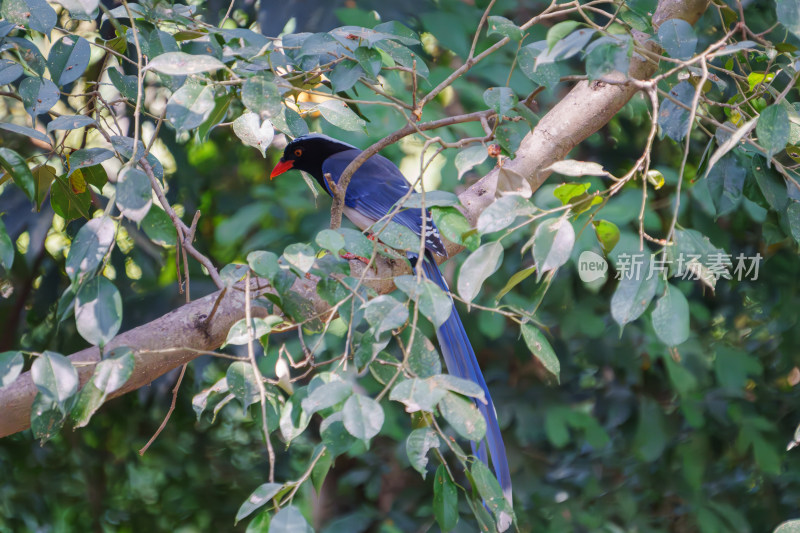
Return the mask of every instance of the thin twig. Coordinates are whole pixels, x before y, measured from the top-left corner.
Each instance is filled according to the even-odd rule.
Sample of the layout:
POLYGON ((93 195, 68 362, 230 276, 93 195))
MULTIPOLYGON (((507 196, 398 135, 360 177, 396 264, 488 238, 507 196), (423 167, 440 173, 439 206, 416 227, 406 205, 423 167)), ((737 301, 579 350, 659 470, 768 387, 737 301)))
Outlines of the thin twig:
POLYGON ((180 374, 172 392, 172 399, 171 404, 167 413, 161 424, 157 430, 147 443, 138 451, 139 455, 143 456, 144 454, 164 429, 176 406, 177 395, 185 373, 188 363, 183 363, 180 374))
POLYGON ((250 285, 251 277, 249 268, 246 275, 245 288, 245 317, 248 335, 248 344, 247 342, 248 355, 256 380, 259 390, 262 421, 262 431, 267 447, 269 462, 269 481, 274 483, 275 455, 269 434, 266 407, 266 391, 263 383, 262 376, 257 364, 253 347, 253 340, 254 334, 251 316, 251 306, 250 285))

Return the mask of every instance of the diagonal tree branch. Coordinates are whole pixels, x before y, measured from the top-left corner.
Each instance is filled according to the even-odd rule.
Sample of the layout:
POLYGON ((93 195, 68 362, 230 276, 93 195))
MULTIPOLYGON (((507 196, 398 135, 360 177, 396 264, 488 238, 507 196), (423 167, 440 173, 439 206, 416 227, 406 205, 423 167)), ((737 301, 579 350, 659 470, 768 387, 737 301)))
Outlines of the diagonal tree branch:
MULTIPOLYGON (((474 224, 481 212, 492 202, 498 192, 526 187, 534 192, 549 176, 547 169, 551 164, 562 159, 583 140, 603 127, 639 90, 635 84, 627 84, 621 72, 610 80, 616 83, 598 82, 580 82, 549 112, 543 117, 535 129, 525 137, 514 160, 505 162, 502 170, 496 168, 460 195, 465 215, 474 224)), ((231 326, 245 315, 245 299, 242 290, 223 290, 187 304, 151 322, 118 335, 107 347, 130 346, 136 353, 136 367, 130 380, 111 396, 117 396, 139 388, 177 367, 222 344, 231 326), (207 321, 207 316, 216 305, 213 320, 207 321)), ((12 384, 0 390, 0 438, 21 431, 30 426, 31 405, 37 391, 29 373, 24 373, 12 384)), ((652 20, 656 27, 665 20, 678 17, 694 24, 706 9, 709 0, 662 0, 652 20)), ((380 258, 375 264, 377 270, 366 273, 365 282, 381 294, 394 290, 393 278, 408 271, 404 264, 380 258)), ((73 363, 85 363, 78 366, 82 386, 95 370, 93 364, 101 360, 98 348, 89 348, 69 356, 73 363)), ((311 302, 318 313, 325 314, 331 307, 317 296, 315 280, 299 279, 292 289, 301 297, 311 302)), ((632 60, 629 75, 637 79, 647 79, 655 73, 656 64, 642 59, 632 60)), ((361 276, 365 265, 353 260, 354 275, 361 276)), ((646 36, 636 35, 642 45, 653 51, 657 45, 645 41, 646 36)), ((450 256, 460 253, 461 248, 448 242, 448 252, 450 256)), ((253 308, 254 315, 265 310, 253 308)), ((263 286, 265 280, 255 280, 263 286)))

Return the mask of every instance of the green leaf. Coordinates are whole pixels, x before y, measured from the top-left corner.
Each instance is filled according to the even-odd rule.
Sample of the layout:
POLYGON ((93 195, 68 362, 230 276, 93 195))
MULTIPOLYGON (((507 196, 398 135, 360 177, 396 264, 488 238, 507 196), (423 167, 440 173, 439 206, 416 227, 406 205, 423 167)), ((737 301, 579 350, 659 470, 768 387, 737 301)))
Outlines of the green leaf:
MULTIPOLYGON (((541 65, 569 58, 583 51, 586 46, 596 31, 595 29, 581 28, 562 38, 550 46, 549 50, 539 54, 536 58, 536 66, 541 65)), ((548 45, 551 41, 551 34, 558 24, 548 31, 548 45)), ((571 21, 565 21, 563 24, 571 21)))
POLYGON ((114 242, 116 226, 111 217, 104 216, 90 220, 81 228, 71 246, 66 260, 65 269, 68 276, 72 282, 76 282, 84 274, 93 275, 102 262, 114 242))
POLYGON ((168 214, 162 209, 158 207, 151 207, 141 223, 141 228, 150 239, 153 242, 163 247, 174 247, 177 243, 177 232, 168 214))
POLYGON ((534 234, 532 251, 537 270, 537 276, 539 280, 545 272, 556 269, 566 263, 570 256, 575 240, 575 234, 572 225, 568 219, 564 217, 545 221, 538 226, 534 234))
POLYGON ((272 123, 266 119, 262 122, 257 114, 251 112, 247 112, 233 121, 233 130, 236 135, 245 145, 253 147, 259 150, 264 158, 267 150, 273 139, 274 135, 274 129, 272 123))
POLYGON ((660 109, 659 114, 658 122, 662 132, 662 136, 666 135, 678 143, 686 136, 689 125, 689 112, 695 93, 695 88, 687 81, 683 81, 671 88, 669 93, 672 98, 683 105, 679 105, 671 100, 665 99, 660 109))
POLYGON ((345 238, 339 233, 330 229, 324 229, 317 234, 315 241, 319 246, 329 251, 333 254, 338 254, 341 250, 345 248, 345 238))
POLYGON ((7 85, 17 80, 24 73, 24 69, 20 64, 8 59, 0 59, 0 85, 7 85))
POLYGON ((489 16, 487 20, 487 36, 497 34, 515 41, 520 41, 523 36, 522 30, 507 18, 500 16, 489 16))
POLYGON ((49 52, 47 61, 52 80, 59 86, 64 86, 80 78, 88 66, 91 52, 89 43, 84 38, 71 35, 66 35, 53 44, 49 52))
POLYGON ((459 435, 469 440, 477 442, 484 438, 486 430, 486 421, 474 403, 452 392, 447 392, 438 405, 442 415, 459 435))
POLYGON ((96 124, 95 120, 88 116, 80 115, 63 115, 52 120, 47 126, 47 131, 50 132, 56 130, 73 130, 96 124))
POLYGON ((165 118, 167 122, 175 128, 177 132, 187 131, 198 127, 207 119, 215 107, 214 90, 212 86, 202 84, 190 80, 174 93, 167 102, 165 118))
POLYGON ((360 46, 355 50, 354 55, 364 72, 373 79, 377 76, 381 69, 382 61, 380 52, 378 50, 363 46, 360 46))
POLYGON ((746 174, 746 169, 741 166, 737 157, 729 153, 721 158, 717 164, 707 173, 708 187, 710 195, 718 217, 733 212, 741 203, 746 174))
POLYGON ((226 378, 230 392, 242 403, 245 412, 249 406, 260 401, 260 393, 255 372, 250 362, 238 361, 234 361, 228 368, 226 374, 226 378))
POLYGON ((14 262, 15 252, 15 248, 7 232, 4 222, 0 218, 0 265, 9 273, 14 262))
POLYGON ((546 39, 547 46, 549 50, 552 50, 556 43, 572 33, 577 28, 583 25, 581 22, 569 20, 567 20, 555 24, 547 30, 546 39))
POLYGON ((615 36, 605 36, 593 42, 587 49, 588 53, 586 59, 586 72, 590 80, 601 79, 615 72, 619 72, 628 75, 632 46, 632 40, 626 35, 617 35, 615 36))
POLYGON ((315 450, 314 455, 321 454, 313 468, 311 474, 311 481, 318 495, 320 494, 326 477, 333 463, 333 455, 329 450, 321 448, 324 446, 320 444, 315 450))
POLYGON ((88 211, 91 205, 91 193, 86 189, 78 195, 74 192, 70 183, 62 177, 56 176, 54 183, 50 191, 50 199, 51 205, 56 213, 67 221, 82 217, 89 219, 90 215, 88 211))
POLYGON ((464 262, 461 268, 457 284, 458 291, 462 298, 468 302, 470 302, 478 295, 485 280, 499 269, 503 259, 503 245, 499 242, 492 242, 483 245, 470 255, 464 262))
POLYGON ((331 99, 323 102, 316 107, 324 119, 333 125, 348 131, 362 131, 366 132, 366 122, 352 111, 345 102, 337 100, 331 99))
POLYGON ((3 40, 12 46, 19 54, 22 62, 38 76, 43 76, 46 70, 46 61, 35 44, 23 38, 11 37, 7 37, 3 40))
POLYGON ((290 505, 281 509, 271 520, 269 528, 269 533, 315 533, 307 522, 298 508, 290 505))
POLYGON ((28 197, 31 201, 35 201, 36 195, 34 178, 25 160, 16 152, 10 149, 4 147, 0 147, 0 164, 5 171, 9 173, 16 184, 28 197))
POLYGON ((121 96, 129 100, 134 101, 137 99, 138 87, 138 81, 136 76, 128 75, 123 75, 118 67, 108 68, 107 72, 110 79, 115 88, 120 92, 121 96))
POLYGON ((768 161, 762 156, 758 155, 752 158, 751 167, 757 184, 768 204, 777 212, 782 212, 787 208, 789 200, 786 183, 783 178, 776 172, 768 167, 768 161))
POLYGON ((127 347, 120 347, 111 351, 108 358, 100 362, 96 367, 93 375, 80 391, 76 404, 71 411, 71 416, 75 428, 85 427, 91 419, 94 414, 106 401, 107 395, 121 388, 130 377, 134 369, 135 361, 132 351, 127 347))
POLYGON ((790 125, 789 116, 785 108, 780 105, 771 105, 762 110, 758 120, 756 131, 759 143, 766 151, 767 164, 769 165, 772 156, 784 150, 789 140, 790 132, 790 125))
POLYGON ((47 197, 51 186, 56 177, 56 172, 54 167, 47 165, 42 165, 36 169, 35 173, 36 207, 37 211, 41 210, 41 207, 44 201, 47 197))
POLYGON ((660 44, 673 59, 687 59, 693 56, 697 45, 698 39, 694 32, 692 25, 680 18, 674 18, 666 20, 662 23, 658 30, 658 39, 660 44))
POLYGON ((371 300, 364 306, 366 319, 372 327, 375 337, 379 337, 382 333, 387 332, 400 327, 406 323, 409 315, 407 307, 405 305, 389 295, 381 295, 371 300))
POLYGON ((613 223, 606 220, 594 220, 593 225, 597 238, 606 254, 610 253, 618 243, 620 238, 620 229, 613 223))
MULTIPOLYGON (((280 428, 282 436, 288 443, 305 431, 310 419, 305 413, 300 404, 307 394, 307 389, 303 388, 292 396, 290 400, 285 403, 281 411, 280 422, 280 428)), ((333 418, 334 414, 324 420, 320 428, 321 435, 325 444, 334 453, 329 443, 326 439, 325 430, 325 423, 333 418)), ((344 432, 343 426, 341 431, 344 432)))
POLYGON ((8 122, 10 123, 0 123, 0 128, 9 131, 23 135, 29 138, 39 140, 53 147, 53 141, 45 134, 35 129, 24 126, 8 122))
POLYGON ((518 98, 509 87, 492 87, 483 92, 483 98, 486 105, 500 115, 506 114, 518 103, 518 98))
POLYGON ((346 400, 343 410, 343 422, 345 427, 350 434, 356 438, 364 441, 368 440, 377 435, 383 425, 384 419, 384 413, 382 408, 378 402, 366 396, 358 394, 354 394, 346 400))
POLYGON ((487 507, 491 510, 495 517, 498 531, 502 532, 508 529, 514 521, 514 514, 510 504, 505 498, 498 482, 487 466, 482 461, 475 461, 472 466, 471 471, 471 476, 477 490, 487 507))
POLYGON ((279 272, 280 268, 277 255, 271 252, 265 251, 253 251, 247 255, 248 264, 252 271, 258 275, 267 279, 272 280, 277 273, 279 272))
POLYGON ((689 336, 689 307, 686 298, 678 288, 668 283, 666 293, 657 301, 656 306, 652 313, 652 324, 658 338, 669 346, 676 346, 686 341, 689 336))
MULTIPOLYGON (((264 335, 271 333, 273 327, 283 322, 282 318, 273 315, 266 318, 255 317, 251 317, 251 327, 253 331, 252 339, 256 341, 264 335)), ((226 340, 223 346, 228 345, 243 345, 248 343, 251 337, 249 336, 245 317, 234 323, 229 330, 226 340)))
POLYGON ((526 344, 534 356, 541 362, 545 369, 555 376, 560 384, 560 363, 556 354, 546 338, 539 329, 530 324, 526 323, 521 325, 521 330, 526 344))
POLYGON ((460 180, 464 174, 477 165, 483 162, 488 156, 487 148, 482 144, 475 144, 459 151, 455 158, 454 162, 458 173, 458 179, 460 180))
POLYGON ((433 429, 427 427, 413 430, 406 439, 406 450, 411 466, 421 474, 424 480, 428 471, 426 469, 428 463, 427 452, 433 448, 439 448, 440 440, 437 434, 433 429))
MULTIPOLYGON (((111 142, 113 146, 120 154, 125 159, 132 159, 137 162, 144 156, 145 148, 141 140, 137 144, 135 158, 133 151, 133 139, 129 137, 117 136, 111 136, 111 142)), ((162 179, 164 175, 163 167, 156 157, 151 152, 147 154, 146 159, 150 165, 156 178, 162 179)))
POLYGON ((57 20, 56 14, 52 7, 44 0, 5 0, 0 8, 0 16, 15 24, 21 25, 49 36, 50 32, 56 24, 57 20))
POLYGON ((434 207, 431 210, 435 223, 442 236, 454 243, 464 246, 471 251, 475 251, 480 244, 480 237, 476 230, 472 229, 470 223, 460 211, 454 207, 434 207))
POLYGON ((0 388, 6 387, 15 381, 23 369, 24 359, 22 352, 16 351, 8 351, 0 353, 0 388))
POLYGON ((475 398, 484 403, 486 403, 485 393, 480 385, 468 379, 460 378, 450 374, 438 374, 428 378, 427 381, 431 382, 435 387, 447 390, 466 396, 475 398))
POLYGON ((132 374, 135 366, 135 358, 132 350, 128 347, 116 347, 108 353, 108 357, 97 364, 93 377, 94 386, 106 394, 110 394, 120 389, 128 380, 132 374))
MULTIPOLYGON (((625 272, 620 272, 620 280, 611 300, 611 314, 614 319, 621 327, 637 319, 647 308, 655 295, 659 276, 649 275, 649 265, 650 261, 646 259, 637 269, 634 264, 633 257, 625 272)), ((622 271, 621 266, 617 268, 622 271)))
POLYGON ((68 358, 55 352, 46 351, 40 356, 34 359, 31 369, 31 377, 39 392, 48 399, 57 402, 62 411, 65 402, 78 391, 78 373, 68 358))
POLYGON ((45 113, 51 109, 59 100, 59 90, 51 80, 32 77, 27 77, 21 83, 19 89, 19 96, 21 96, 26 110, 32 118, 45 113))
POLYGON ((434 495, 433 502, 435 519, 443 532, 447 532, 453 530, 457 524, 459 516, 458 511, 458 491, 456 485, 450 478, 445 465, 440 465, 437 469, 434 479, 434 495))
MULTIPOLYGON (((800 203, 796 202, 791 202, 788 207, 786 213, 790 231, 796 241, 800 242, 800 203)), ((2 255, 2 237, 0 234, 0 255, 2 255)))
POLYGON ((93 166, 114 157, 114 153, 110 150, 105 148, 89 148, 73 151, 69 157, 69 171, 67 174, 67 178, 78 169, 81 168, 93 166))
POLYGON ((347 452, 358 442, 347 430, 343 423, 344 416, 342 412, 337 412, 325 418, 320 425, 320 434, 323 444, 326 446, 333 456, 337 456, 347 452))
MULTIPOLYGON (((740 141, 756 126, 757 119, 751 119, 739 128, 724 141, 720 145, 718 149, 711 155, 706 171, 706 178, 710 173, 712 168, 729 152, 740 145, 740 141)), ((721 129, 717 129, 717 138, 719 142, 721 129)), ((733 123, 727 122, 726 126, 733 126, 733 123)))
POLYGON ((433 412, 436 405, 445 395, 446 391, 442 389, 436 388, 435 383, 431 381, 413 378, 401 382, 394 386, 390 394, 390 400, 397 401, 404 404, 406 412, 411 413, 420 411, 433 412))
POLYGON ((342 92, 351 89, 358 81, 363 76, 365 76, 365 71, 359 63, 351 61, 343 61, 334 67, 334 69, 330 72, 329 77, 332 87, 335 92, 342 92))
POLYGON ((578 197, 586 193, 591 186, 591 183, 564 183, 556 187, 556 188, 553 192, 554 197, 561 201, 562 205, 567 205, 573 198, 578 197))
POLYGON ((283 256, 289 264, 298 270, 302 274, 308 273, 315 261, 315 253, 312 247, 304 243, 295 243, 288 246, 284 251, 283 256))
MULTIPOLYGON (((419 329, 415 329, 413 339, 408 348, 408 354, 406 359, 406 363, 411 372, 423 378, 432 376, 441 373, 441 363, 439 354, 433 344, 419 329)), ((379 348, 381 349, 385 348, 385 345, 379 348)))
POLYGON ((418 281, 416 276, 413 275, 397 276, 394 280, 396 287, 407 294, 419 307, 420 312, 433 323, 436 327, 440 327, 450 316, 453 308, 453 304, 449 296, 433 282, 426 279, 422 279, 418 281))
POLYGON ((551 88, 557 85, 560 81, 560 74, 557 66, 551 63, 537 64, 537 59, 547 47, 545 41, 540 41, 523 47, 518 54, 518 59, 520 68, 524 74, 536 84, 547 88, 551 88))
POLYGON ((531 202, 519 195, 510 194, 501 197, 491 204, 481 212, 477 222, 477 228, 479 233, 484 234, 492 233, 504 229, 513 223, 518 217, 531 215, 537 210, 531 202))
POLYGON ((794 0, 776 0, 776 20, 780 22, 786 29, 793 33, 795 37, 800 38, 800 7, 794 0))
POLYGON ((339 380, 335 380, 324 384, 311 391, 307 397, 301 401, 301 406, 306 415, 310 417, 315 413, 321 410, 333 407, 343 402, 353 394, 353 383, 339 380))
POLYGON ((46 395, 39 392, 35 397, 31 407, 31 429, 35 438, 40 440, 42 444, 57 434, 66 419, 66 410, 55 400, 46 395))
POLYGON ((504 296, 512 289, 531 275, 536 272, 536 267, 532 266, 524 269, 513 274, 509 280, 506 284, 498 293, 495 299, 498 301, 504 296))
POLYGON ((235 520, 235 524, 248 516, 261 507, 277 495, 284 486, 277 483, 264 483, 254 490, 245 502, 243 502, 236 514, 235 520))
MULTIPOLYGON (((599 163, 566 159, 554 163, 547 168, 554 172, 568 176, 575 177, 587 175, 594 176, 606 176, 608 174, 599 163)), ((566 184, 564 185, 585 186, 584 193, 591 185, 587 184, 566 184)), ((556 197, 560 198, 557 194, 556 197)))
POLYGON ((136 168, 126 167, 118 175, 116 198, 116 205, 124 216, 137 223, 143 220, 152 205, 152 193, 150 181, 147 175, 142 171, 136 168))
POLYGON ((241 93, 242 95, 242 101, 248 110, 261 116, 270 118, 279 115, 283 107, 281 103, 282 101, 278 87, 265 74, 261 73, 247 79, 242 85, 241 93))
POLYGON ((775 76, 775 72, 750 72, 747 77, 750 92, 753 92, 756 87, 761 84, 766 84, 772 81, 775 76))
POLYGON ((74 308, 76 323, 79 334, 90 344, 103 346, 116 335, 121 325, 122 315, 122 300, 119 292, 112 282, 101 276, 89 280, 82 285, 76 296, 74 308))
POLYGON ((218 59, 209 55, 193 55, 178 51, 174 51, 161 54, 151 59, 144 69, 154 70, 171 76, 196 74, 225 68, 225 65, 218 59))
MULTIPOLYGON (((775 529, 773 533, 800 533, 800 520, 789 520, 782 523, 775 529)), ((800 22, 796 31, 799 36, 800 34, 800 22)), ((787 4, 791 2, 789 2, 783 2, 787 4)), ((780 0, 778 3, 780 4, 780 0)))

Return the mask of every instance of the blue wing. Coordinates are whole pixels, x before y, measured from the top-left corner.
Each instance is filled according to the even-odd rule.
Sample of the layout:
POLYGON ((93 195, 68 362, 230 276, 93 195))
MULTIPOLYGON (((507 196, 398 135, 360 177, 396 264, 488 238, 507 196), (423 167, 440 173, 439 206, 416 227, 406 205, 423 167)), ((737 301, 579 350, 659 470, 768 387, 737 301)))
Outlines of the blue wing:
MULTIPOLYGON (((397 167, 389 160, 379 155, 375 155, 362 164, 352 177, 345 196, 345 205, 357 211, 361 214, 375 221, 379 220, 389 213, 396 202, 406 195, 411 189, 410 185, 397 167)), ((360 154, 360 150, 347 150, 328 157, 322 164, 323 174, 330 174, 334 182, 338 183, 340 176, 351 161, 360 154)), ((407 227, 419 235, 422 229, 421 209, 405 209, 395 213, 392 218, 393 221, 407 227)), ((446 252, 438 231, 429 213, 426 222, 426 247, 436 254, 446 256, 446 252)))

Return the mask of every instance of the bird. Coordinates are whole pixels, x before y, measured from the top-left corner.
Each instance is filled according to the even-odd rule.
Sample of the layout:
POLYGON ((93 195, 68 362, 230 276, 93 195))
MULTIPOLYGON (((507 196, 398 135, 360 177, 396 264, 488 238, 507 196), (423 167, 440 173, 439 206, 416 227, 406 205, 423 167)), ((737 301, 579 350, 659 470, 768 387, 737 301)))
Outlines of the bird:
MULTIPOLYGON (((472 381, 482 388, 486 403, 475 399, 475 403, 486 420, 487 428, 485 439, 480 443, 471 443, 474 452, 488 467, 487 446, 493 468, 507 502, 512 502, 512 487, 506 452, 493 401, 472 347, 457 311, 447 284, 435 260, 436 256, 447 257, 447 251, 430 212, 425 210, 425 252, 421 262, 417 253, 407 252, 408 257, 415 270, 421 267, 426 277, 438 285, 448 296, 453 307, 449 317, 437 330, 437 337, 449 374, 472 381)), ((393 209, 396 203, 411 191, 411 186, 397 166, 387 158, 377 154, 367 159, 353 174, 345 192, 343 214, 363 231, 392 213, 392 220, 410 229, 420 237, 423 229, 422 210, 417 208, 399 210, 393 209)), ((324 191, 333 196, 328 180, 336 184, 349 163, 361 154, 362 150, 352 145, 320 133, 310 133, 296 138, 287 144, 281 158, 270 174, 270 180, 292 169, 304 171, 315 179, 324 191)))

